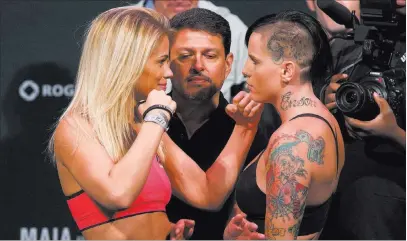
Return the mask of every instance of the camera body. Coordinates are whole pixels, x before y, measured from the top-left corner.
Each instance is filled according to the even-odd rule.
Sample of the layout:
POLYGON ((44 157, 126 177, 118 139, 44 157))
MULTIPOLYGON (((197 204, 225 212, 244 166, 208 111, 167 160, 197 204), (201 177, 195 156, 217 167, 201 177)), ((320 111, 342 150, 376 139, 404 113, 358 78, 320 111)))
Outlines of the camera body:
POLYGON ((350 117, 365 121, 373 119, 378 115, 380 111, 373 97, 373 93, 375 92, 382 97, 386 99, 393 111, 397 119, 403 118, 405 114, 405 70, 401 69, 393 69, 383 72, 368 72, 363 76, 344 83, 340 87, 337 91, 336 96, 336 100, 338 108, 343 114, 350 117))
MULTIPOLYGON (((399 57, 396 53, 399 51, 401 33, 405 31, 402 25, 405 21, 401 17, 395 10, 396 4, 395 0, 360 0, 362 24, 359 24, 354 13, 352 14, 353 22, 353 30, 340 37, 347 40, 353 40, 355 44, 359 45, 361 49, 361 61, 355 64, 354 69, 346 82, 342 83, 336 93, 336 100, 338 109, 346 116, 366 121, 374 119, 379 113, 379 108, 373 98, 373 93, 375 92, 387 100, 398 120, 404 118, 405 108, 405 63, 397 67, 395 59, 399 57)), ((405 52, 405 43, 404 50, 400 50, 405 52)))

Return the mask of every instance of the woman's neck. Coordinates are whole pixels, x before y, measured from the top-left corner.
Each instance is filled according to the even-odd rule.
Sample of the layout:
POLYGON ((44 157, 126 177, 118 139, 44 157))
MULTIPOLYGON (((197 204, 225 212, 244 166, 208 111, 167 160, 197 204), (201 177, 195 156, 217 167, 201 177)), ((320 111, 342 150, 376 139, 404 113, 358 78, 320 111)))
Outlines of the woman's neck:
POLYGON ((283 89, 279 97, 277 97, 273 104, 279 113, 281 119, 283 123, 302 113, 314 112, 316 108, 321 106, 323 104, 319 100, 314 94, 311 84, 305 84, 300 86, 289 86, 283 89))

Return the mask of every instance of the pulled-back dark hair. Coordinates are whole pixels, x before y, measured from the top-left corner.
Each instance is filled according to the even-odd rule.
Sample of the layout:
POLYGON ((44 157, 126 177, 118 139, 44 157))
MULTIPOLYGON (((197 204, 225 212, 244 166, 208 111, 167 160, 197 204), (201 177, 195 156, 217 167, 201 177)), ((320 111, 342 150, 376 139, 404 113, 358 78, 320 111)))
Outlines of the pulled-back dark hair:
POLYGON ((313 85, 322 85, 324 80, 331 74, 333 66, 332 63, 332 56, 327 35, 323 28, 317 20, 311 16, 303 12, 295 10, 287 10, 274 14, 266 15, 256 20, 249 28, 246 34, 245 41, 247 46, 252 32, 261 30, 271 33, 267 43, 267 47, 271 54, 273 60, 278 60, 284 57, 295 59, 300 66, 304 68, 304 72, 302 74, 302 78, 310 79, 313 85))
POLYGON ((223 42, 225 53, 225 55, 229 54, 230 50, 231 40, 231 32, 230 27, 228 21, 221 16, 212 11, 206 9, 200 8, 192 8, 192 9, 179 13, 173 17, 170 21, 171 28, 175 30, 189 29, 203 31, 213 35, 221 35, 223 42))

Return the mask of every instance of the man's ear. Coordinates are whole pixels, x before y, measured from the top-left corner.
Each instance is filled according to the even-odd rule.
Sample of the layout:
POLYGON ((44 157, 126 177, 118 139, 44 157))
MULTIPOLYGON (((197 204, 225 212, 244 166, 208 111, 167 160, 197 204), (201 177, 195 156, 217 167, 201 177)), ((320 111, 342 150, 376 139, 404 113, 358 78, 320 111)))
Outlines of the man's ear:
POLYGON ((317 0, 305 0, 308 7, 310 11, 315 12, 315 6, 316 2, 315 1, 317 0))
POLYGON ((225 69, 226 67, 225 71, 226 77, 230 74, 231 71, 234 58, 233 53, 230 52, 226 57, 226 64, 225 69))
POLYGON ((296 66, 294 62, 290 61, 284 61, 280 66, 281 68, 281 72, 280 77, 282 81, 284 84, 288 84, 293 80, 295 76, 295 72, 296 66))

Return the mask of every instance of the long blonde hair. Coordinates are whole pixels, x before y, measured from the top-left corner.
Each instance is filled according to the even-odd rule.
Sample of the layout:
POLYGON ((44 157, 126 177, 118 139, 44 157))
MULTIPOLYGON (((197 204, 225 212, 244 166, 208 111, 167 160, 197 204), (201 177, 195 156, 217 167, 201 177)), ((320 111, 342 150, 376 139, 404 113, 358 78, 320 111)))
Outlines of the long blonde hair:
MULTIPOLYGON (((136 138, 136 134, 132 128, 135 117, 134 112, 136 105, 135 95, 136 97, 135 87, 151 54, 161 37, 168 35, 169 31, 169 22, 167 18, 153 10, 145 8, 132 6, 125 6, 111 9, 102 13, 92 21, 87 33, 81 56, 76 82, 75 93, 71 102, 61 117, 59 122, 69 113, 77 114, 88 121, 92 126, 97 139, 104 147, 112 160, 116 162, 124 156, 136 138)), ((52 136, 49 147, 50 152, 54 154, 54 137, 52 136)))

